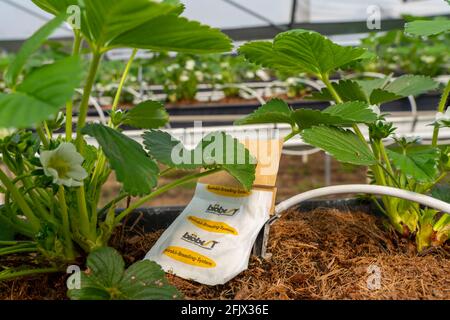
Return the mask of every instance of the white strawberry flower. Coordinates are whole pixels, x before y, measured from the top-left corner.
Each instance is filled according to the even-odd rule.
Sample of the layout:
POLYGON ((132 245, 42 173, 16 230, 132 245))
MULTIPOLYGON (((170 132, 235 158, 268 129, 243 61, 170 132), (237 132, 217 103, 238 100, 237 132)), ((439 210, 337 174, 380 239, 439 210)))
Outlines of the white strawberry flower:
POLYGON ((190 79, 188 74, 186 73, 182 73, 179 79, 180 79, 181 82, 186 82, 190 80, 188 79, 190 79))
POLYGON ((83 185, 83 181, 88 175, 86 171, 82 166, 84 159, 77 151, 75 146, 71 143, 63 142, 55 150, 45 151, 41 151, 40 161, 43 167, 45 175, 53 178, 53 183, 70 187, 78 187, 83 185))
POLYGON ((171 66, 170 64, 167 68, 167 71, 170 72, 172 72, 180 67, 179 64, 172 64, 171 66))
POLYGON ((196 65, 195 61, 193 60, 188 60, 185 65, 185 69, 190 71, 194 70, 194 69, 196 65))
POLYGON ((198 81, 202 81, 204 80, 204 76, 203 72, 199 71, 195 71, 194 73, 196 78, 198 81))
POLYGON ((420 58, 421 61, 428 64, 434 63, 436 61, 436 57, 432 56, 425 55, 420 58))

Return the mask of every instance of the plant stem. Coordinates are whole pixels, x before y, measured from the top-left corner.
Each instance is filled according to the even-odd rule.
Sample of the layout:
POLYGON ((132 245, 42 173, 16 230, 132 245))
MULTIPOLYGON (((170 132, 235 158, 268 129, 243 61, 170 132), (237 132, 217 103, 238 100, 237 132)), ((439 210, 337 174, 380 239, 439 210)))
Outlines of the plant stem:
MULTIPOLYGON (((438 107, 438 112, 444 112, 445 110, 446 105, 450 92, 450 81, 449 81, 446 86, 440 100, 438 107)), ((436 147, 438 142, 439 130, 440 130, 439 125, 435 125, 434 132, 433 130, 432 146, 435 147, 436 147)))
MULTIPOLYGON (((138 49, 134 49, 127 63, 118 86, 111 110, 111 115, 108 124, 111 127, 113 127, 112 119, 116 111, 119 104, 122 91, 130 70, 135 57, 137 53, 138 49)), ((105 155, 100 150, 96 168, 95 168, 91 181, 92 183, 92 188, 97 191, 97 185, 99 178, 105 172, 106 159, 105 155)), ((95 233, 97 222, 97 207, 93 208, 91 223, 91 231, 95 233)), ((96 201, 94 202, 97 206, 96 201)))
MULTIPOLYGON (((122 91, 127 78, 131 67, 138 50, 137 49, 133 49, 133 51, 128 61, 124 71, 121 78, 115 97, 113 103, 111 111, 111 116, 113 116, 117 109, 118 105, 119 104, 122 91)), ((111 126, 111 117, 109 121, 109 122, 111 126)))
MULTIPOLYGON (((83 137, 82 130, 85 125, 89 104, 90 95, 94 84, 97 72, 102 56, 103 55, 94 49, 93 58, 90 67, 88 75, 87 80, 84 87, 82 100, 80 106, 79 115, 77 125, 77 132, 75 144, 76 144, 78 151, 82 152, 81 148, 82 148, 83 137)), ((83 185, 77 189, 77 198, 78 208, 80 219, 80 226, 81 232, 84 236, 88 237, 90 233, 89 230, 89 219, 86 202, 85 193, 85 189, 83 185)))
POLYGON ((367 141, 359 128, 357 124, 353 124, 352 127, 356 134, 362 142, 363 142, 367 145, 370 145, 367 142, 367 141))
POLYGON ((38 250, 35 244, 18 244, 20 245, 11 246, 4 248, 0 248, 0 256, 2 256, 12 254, 23 253, 30 252, 34 252, 38 251, 38 250))
MULTIPOLYGON (((66 122, 65 127, 66 141, 69 142, 72 140, 73 131, 72 127, 73 123, 73 100, 70 100, 66 105, 66 122)), ((72 56, 78 55, 80 50, 82 39, 81 34, 78 30, 74 30, 74 41, 72 53, 72 56)))
POLYGON ((433 227, 433 228, 435 231, 439 231, 446 226, 450 224, 450 213, 444 213, 440 219, 436 223, 433 227))
MULTIPOLYGON (((324 74, 320 76, 320 77, 328 89, 336 103, 343 103, 343 101, 339 95, 334 88, 331 82, 330 82, 328 74, 324 74)), ((371 167, 376 179, 377 183, 385 186, 387 185, 386 178, 382 170, 386 168, 382 167, 381 169, 378 164, 371 167)), ((353 124, 352 127, 355 133, 362 142, 369 146, 369 144, 362 133, 357 124, 353 124)), ((388 213, 391 218, 396 218, 391 216, 392 214, 391 205, 388 197, 382 197, 384 203, 388 213)), ((380 157, 380 151, 376 145, 372 145, 372 152, 374 152, 379 159, 380 157)))
POLYGON ((432 183, 431 183, 424 188, 421 193, 425 193, 429 192, 432 188, 442 181, 448 174, 448 172, 444 172, 432 183))
POLYGON ((0 169, 0 180, 2 183, 11 194, 14 199, 19 207, 27 218, 30 224, 36 232, 41 228, 40 222, 38 218, 34 214, 25 199, 20 192, 15 186, 9 179, 7 175, 0 169))
MULTIPOLYGON (((321 74, 319 77, 323 82, 326 86, 336 103, 340 104, 344 102, 334 88, 332 84, 329 79, 329 75, 327 74, 321 74)), ((362 133, 356 123, 352 127, 360 140, 367 144, 367 142, 362 133)))
POLYGON ((73 260, 75 256, 74 253, 72 239, 71 235, 69 218, 66 200, 65 197, 65 191, 63 186, 61 185, 58 190, 58 196, 61 213, 64 238, 65 248, 64 248, 66 252, 65 251, 66 256, 69 260, 73 260))
POLYGON ((297 130, 292 130, 292 132, 284 138, 284 142, 286 142, 290 140, 292 138, 300 132, 297 130))
POLYGON ((161 177, 176 171, 176 169, 172 167, 170 167, 160 172, 159 176, 161 177))
POLYGON ((52 132, 50 130, 46 121, 44 121, 43 124, 44 129, 46 134, 49 141, 52 139, 52 132))
POLYGON ((103 54, 97 52, 93 52, 93 57, 85 86, 84 87, 82 100, 80 106, 79 115, 78 117, 77 128, 76 145, 79 151, 80 151, 83 139, 82 130, 85 125, 89 104, 90 96, 95 80, 97 72, 103 54))
POLYGON ((35 245, 35 242, 31 241, 0 241, 0 246, 13 246, 21 244, 24 244, 35 245))
POLYGON ((54 267, 50 268, 32 269, 19 271, 13 272, 15 271, 6 270, 2 272, 0 272, 0 281, 3 281, 12 279, 20 277, 46 273, 54 273, 63 271, 59 268, 54 267))
POLYGON ((38 126, 36 129, 36 131, 44 147, 47 148, 49 147, 49 143, 46 137, 43 129, 42 126, 38 126))
POLYGON ((390 162, 390 160, 387 154, 386 149, 381 140, 379 143, 379 148, 381 155, 383 158, 386 164, 387 169, 391 176, 394 176, 394 172, 392 166, 390 162))
POLYGON ((332 84, 329 79, 329 75, 327 74, 321 74, 319 78, 323 81, 336 103, 341 104, 339 103, 343 103, 343 101, 334 88, 332 84))
POLYGON ((89 237, 90 233, 90 224, 85 195, 85 190, 84 186, 82 186, 77 189, 76 194, 77 192, 77 201, 80 220, 80 230, 82 235, 86 237, 89 237))
POLYGON ((121 194, 117 197, 104 206, 100 211, 100 213, 103 213, 109 209, 114 205, 126 198, 129 195, 126 193, 122 193, 124 194, 121 194))
POLYGON ((220 171, 223 169, 213 169, 203 172, 187 176, 173 182, 167 184, 163 186, 146 196, 142 198, 129 207, 117 216, 115 220, 116 225, 120 223, 127 215, 147 202, 157 196, 169 190, 187 183, 220 171))

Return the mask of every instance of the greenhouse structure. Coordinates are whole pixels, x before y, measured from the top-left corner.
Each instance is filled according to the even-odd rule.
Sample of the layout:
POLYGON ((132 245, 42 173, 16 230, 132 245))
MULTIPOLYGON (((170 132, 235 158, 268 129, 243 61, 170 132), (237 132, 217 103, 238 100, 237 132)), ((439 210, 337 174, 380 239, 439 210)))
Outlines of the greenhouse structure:
POLYGON ((0 0, 0 300, 151 300, 155 307, 168 307, 160 300, 171 300, 170 317, 183 319, 195 316, 212 318, 249 316, 264 319, 298 307, 301 300, 450 300, 450 0, 0 0), (217 300, 239 300, 239 304, 222 304, 217 300), (274 300, 291 300, 285 304, 272 304, 274 300))

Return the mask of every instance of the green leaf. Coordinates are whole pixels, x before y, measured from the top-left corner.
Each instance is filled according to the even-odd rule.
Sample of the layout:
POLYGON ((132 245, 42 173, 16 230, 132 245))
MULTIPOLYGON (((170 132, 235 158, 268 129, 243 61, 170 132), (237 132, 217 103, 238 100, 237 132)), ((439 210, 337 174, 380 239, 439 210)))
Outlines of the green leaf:
POLYGON ((339 161, 352 164, 369 166, 377 163, 376 159, 366 143, 360 140, 356 134, 348 130, 344 130, 333 127, 321 126, 317 126, 304 130, 301 135, 304 141, 309 144, 322 149, 332 155, 339 161))
POLYGON ((292 116, 296 123, 299 129, 302 130, 318 125, 331 125, 346 126, 351 125, 352 122, 337 116, 333 116, 333 115, 322 112, 320 110, 306 109, 299 109, 294 111, 292 116))
POLYGON ((110 293, 105 289, 98 288, 94 287, 88 287, 92 283, 86 279, 90 279, 85 274, 81 274, 81 289, 72 289, 68 291, 67 296, 72 300, 113 300, 110 293))
POLYGON ((407 150, 406 154, 396 152, 391 150, 387 150, 390 159, 392 159, 394 166, 409 178, 419 182, 429 183, 434 182, 438 173, 438 169, 437 165, 439 158, 439 149, 428 147, 417 150, 407 150))
MULTIPOLYGON (((184 6, 180 5, 178 1, 164 1, 160 2, 145 0, 104 0, 100 1, 94 0, 34 0, 34 3, 44 10, 53 14, 57 14, 66 10, 69 5, 76 5, 80 6, 82 12, 81 19, 81 30, 85 38, 101 50, 106 50, 110 49, 111 43, 119 37, 124 41, 131 40, 136 33, 132 30, 141 26, 141 33, 136 35, 145 37, 152 36, 160 30, 157 24, 162 21, 156 19, 162 16, 168 17, 176 17, 184 11, 184 6), (129 39, 126 34, 131 31, 129 39), (152 26, 157 29, 147 29, 152 26), (155 20, 154 24, 152 24, 152 20, 155 20)), ((114 46, 122 46, 129 47, 125 44, 121 45, 116 42, 114 46)))
MULTIPOLYGON (((332 86, 344 102, 353 101, 368 101, 368 99, 360 85, 356 81, 352 80, 341 80, 337 82, 332 82, 332 86)), ((320 92, 313 92, 312 97, 313 99, 317 100, 334 101, 334 99, 327 88, 323 88, 320 92)))
POLYGON ((255 64, 259 65, 266 68, 282 71, 289 72, 289 71, 294 72, 298 69, 296 64, 291 63, 278 57, 273 45, 272 42, 266 41, 253 41, 245 44, 240 47, 238 51, 242 55, 248 60, 255 64))
POLYGON ((300 130, 303 130, 314 126, 323 125, 346 126, 351 126, 358 123, 371 123, 377 120, 377 116, 365 102, 356 101, 352 102, 348 102, 331 106, 322 111, 309 109, 299 109, 294 111, 292 116, 295 120, 300 130))
POLYGON ((260 107, 252 113, 244 118, 235 121, 235 125, 257 124, 264 123, 287 123, 291 125, 296 124, 292 116, 292 110, 287 103, 280 99, 275 98, 260 107))
POLYGON ((183 170, 193 170, 202 166, 203 162, 200 164, 194 162, 194 152, 185 148, 182 143, 182 142, 173 137, 167 132, 156 130, 152 130, 148 132, 145 132, 143 136, 144 140, 144 144, 150 155, 159 162, 167 166, 183 170))
POLYGON ((272 44, 266 41, 258 41, 248 43, 240 47, 239 52, 245 56, 248 60, 261 66, 274 69, 285 72, 288 71, 292 73, 309 72, 318 75, 325 74, 350 62, 363 58, 365 54, 365 49, 340 46, 316 32, 300 29, 281 33, 276 36, 272 44))
POLYGON ((119 291, 123 293, 123 295, 129 299, 138 300, 168 300, 180 298, 182 296, 175 287, 169 285, 165 278, 165 274, 159 265, 152 261, 144 260, 145 261, 140 261, 134 264, 127 269, 119 286, 119 291))
POLYGON ((380 79, 376 81, 366 82, 359 82, 361 86, 365 86, 363 90, 365 90, 367 95, 370 96, 370 104, 379 104, 400 99, 409 96, 415 96, 435 89, 440 85, 430 77, 413 75, 404 75, 385 85, 385 79, 380 79))
POLYGON ((274 48, 278 55, 279 59, 285 59, 287 62, 297 66, 297 69, 319 75, 328 73, 352 61, 360 59, 367 50, 360 48, 354 48, 349 46, 345 47, 334 43, 327 38, 316 32, 300 29, 280 33, 274 40, 274 48))
POLYGON ((156 18, 122 34, 118 38, 111 42, 111 47, 130 47, 155 50, 156 51, 170 51, 194 53, 203 53, 226 52, 232 50, 231 40, 218 29, 214 29, 195 21, 190 21, 185 18, 174 15, 165 15, 156 18))
POLYGON ((450 185, 446 184, 441 184, 443 185, 436 185, 432 190, 431 194, 434 198, 450 203, 450 185))
POLYGON ((397 78, 382 89, 396 94, 403 97, 411 96, 415 96, 435 89, 440 85, 431 78, 426 76, 414 75, 404 75, 397 78))
POLYGON ((137 105, 130 110, 125 114, 123 119, 123 123, 131 126, 136 128, 147 129, 154 129, 159 128, 165 125, 169 121, 169 116, 165 109, 163 104, 159 102, 150 100, 141 103, 137 105))
POLYGON ((213 132, 204 137, 197 147, 194 153, 200 149, 203 153, 203 160, 207 168, 208 167, 218 167, 223 169, 236 179, 246 190, 250 190, 255 179, 256 160, 244 146, 235 138, 222 132, 213 132))
POLYGON ((381 89, 374 89, 371 94, 370 97, 370 103, 376 105, 378 105, 384 103, 401 99, 404 97, 391 92, 381 89))
POLYGON ((300 109, 293 111, 285 102, 280 99, 273 99, 266 104, 262 106, 251 114, 246 117, 235 122, 236 125, 267 123, 287 123, 292 126, 296 124, 300 130, 323 124, 325 125, 346 126, 350 126, 356 123, 372 123, 377 119, 377 115, 373 112, 365 102, 350 102, 332 106, 323 111, 308 109, 300 109))
POLYGON ((116 285, 121 281, 125 268, 125 264, 122 258, 119 253, 115 250, 111 248, 102 248, 94 251, 89 255, 86 263, 91 272, 95 275, 97 283, 105 285, 108 287, 112 287, 116 285))
POLYGON ((334 116, 338 116, 342 118, 353 123, 365 123, 367 124, 375 122, 378 118, 378 116, 370 107, 366 102, 356 101, 348 102, 331 106, 324 110, 323 112, 334 116))
POLYGON ((383 77, 385 78, 379 78, 367 80, 354 80, 360 87, 361 89, 364 93, 366 97, 366 100, 370 100, 369 99, 373 91, 376 89, 382 88, 387 82, 387 77, 383 77))
POLYGON ((70 57, 57 61, 56 63, 42 67, 27 76, 27 77, 17 88, 15 92, 8 94, 0 94, 0 127, 6 127, 25 128, 30 127, 42 121, 47 120, 59 110, 72 96, 75 90, 80 84, 83 75, 83 71, 81 61, 76 57, 70 57))
POLYGON ((81 288, 68 290, 68 296, 73 300, 141 300, 164 299, 175 299, 181 296, 175 287, 170 286, 165 278, 165 274, 157 264, 148 260, 136 262, 125 271, 123 259, 117 251, 112 248, 106 247, 93 251, 88 257, 87 262, 88 272, 79 274, 75 274, 71 277, 81 276, 81 288))
POLYGON ((69 6, 78 4, 78 0, 32 0, 32 2, 43 10, 50 13, 54 15, 58 15, 66 11, 69 6))
POLYGON ((111 168, 115 171, 117 180, 122 183, 125 191, 134 196, 142 196, 150 193, 152 189, 157 185, 157 178, 159 171, 157 164, 149 157, 139 143, 121 133, 111 128, 98 124, 88 124, 81 132, 95 138, 98 142, 109 161, 111 168))
MULTIPOLYGON (((88 32, 84 32, 87 38, 101 47, 106 47, 118 37, 126 32, 135 28, 158 17, 169 13, 174 10, 177 6, 145 0, 82 0, 83 10, 85 13, 83 22, 88 32)), ((147 29, 145 36, 149 36, 157 30, 147 29)))
POLYGON ((405 32, 412 35, 421 36, 430 36, 439 34, 444 32, 448 32, 450 29, 450 19, 440 18, 442 19, 430 20, 418 20, 410 22, 405 25, 405 32))
POLYGON ((24 43, 17 54, 14 59, 10 64, 7 69, 4 77, 6 84, 10 87, 14 87, 20 74, 28 59, 34 52, 36 52, 47 39, 63 22, 66 16, 65 14, 61 14, 51 20, 43 26, 36 32, 26 41, 24 43))
POLYGON ((170 167, 185 170, 192 170, 201 168, 210 169, 216 168, 224 170, 228 172, 248 190, 252 185, 255 178, 255 160, 250 154, 248 150, 236 139, 224 133, 219 132, 215 132, 205 136, 199 144, 192 150, 186 149, 179 140, 177 140, 167 133, 162 131, 152 130, 143 134, 144 144, 149 152, 157 161, 170 167))

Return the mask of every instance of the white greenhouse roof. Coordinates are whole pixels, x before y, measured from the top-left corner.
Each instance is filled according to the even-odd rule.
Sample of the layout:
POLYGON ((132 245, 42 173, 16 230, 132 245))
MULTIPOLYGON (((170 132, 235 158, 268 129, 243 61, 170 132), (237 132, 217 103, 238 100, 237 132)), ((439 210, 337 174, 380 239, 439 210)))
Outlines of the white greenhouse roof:
MULTIPOLYGON (((297 0, 296 22, 326 22, 367 20, 367 6, 376 5, 380 6, 382 19, 398 18, 402 14, 408 14, 425 16, 429 15, 450 14, 450 7, 442 0, 410 0, 406 2, 402 0, 297 0)), ((227 29, 268 25, 268 22, 275 24, 288 24, 290 20, 293 0, 181 0, 186 6, 185 16, 219 28, 227 29)), ((0 0, 0 40, 22 40, 28 37, 48 19, 49 15, 39 9, 29 0, 0 0)), ((53 37, 66 37, 72 35, 67 28, 60 28, 53 37)))

